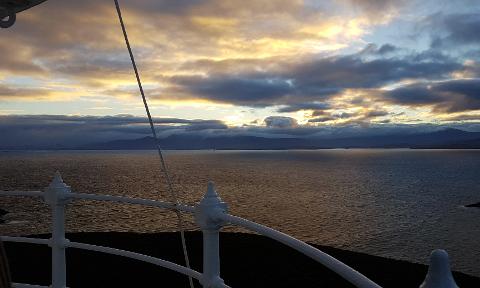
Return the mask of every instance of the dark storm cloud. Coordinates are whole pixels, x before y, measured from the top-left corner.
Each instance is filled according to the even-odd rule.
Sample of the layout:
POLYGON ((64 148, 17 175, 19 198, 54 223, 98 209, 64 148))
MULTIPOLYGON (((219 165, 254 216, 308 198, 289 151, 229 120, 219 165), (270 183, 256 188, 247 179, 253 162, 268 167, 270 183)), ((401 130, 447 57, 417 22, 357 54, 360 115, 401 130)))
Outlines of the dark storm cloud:
POLYGON ((284 113, 295 112, 303 110, 315 110, 319 111, 321 110, 328 109, 332 106, 331 105, 327 103, 319 103, 314 102, 310 103, 296 103, 284 106, 284 107, 278 109, 277 112, 284 113))
POLYGON ((380 47, 377 45, 373 43, 368 43, 365 48, 361 50, 358 54, 361 55, 383 55, 388 54, 394 52, 399 49, 397 47, 391 44, 385 44, 380 47))
POLYGON ((319 114, 315 112, 311 115, 314 116, 321 116, 315 118, 309 119, 309 122, 312 123, 324 122, 341 119, 348 119, 353 118, 358 116, 358 114, 356 113, 349 113, 345 112, 328 114, 323 112, 319 114))
POLYGON ((393 45, 389 44, 385 44, 383 45, 376 51, 380 54, 387 54, 396 51, 398 48, 393 45))
MULTIPOLYGON (((0 119, 1 123, 21 123, 31 125, 56 124, 61 125, 71 123, 69 124, 87 125, 85 124, 102 125, 107 125, 118 126, 136 124, 148 124, 148 120, 144 117, 138 117, 126 114, 122 115, 106 116, 78 116, 56 115, 0 115, 0 119)), ((153 119, 156 124, 195 124, 216 123, 220 123, 216 120, 194 120, 174 118, 158 118, 154 117, 153 119)))
POLYGON ((312 117, 323 116, 327 114, 328 113, 324 110, 316 110, 312 112, 312 117))
POLYGON ((223 102, 249 106, 269 106, 277 102, 282 98, 292 93, 293 89, 287 80, 274 77, 269 78, 264 76, 256 75, 245 75, 241 77, 232 77, 227 75, 217 76, 214 75, 209 77, 194 76, 176 77, 173 80, 175 84, 182 86, 190 92, 202 98, 218 102, 223 102))
POLYGON ((386 116, 390 114, 386 111, 382 110, 371 110, 373 111, 368 111, 365 115, 366 118, 372 118, 386 116))
POLYGON ((459 80, 450 80, 439 82, 433 82, 419 83, 401 87, 384 93, 384 98, 396 104, 416 106, 427 105, 432 105, 437 112, 456 112, 474 110, 480 109, 480 79, 463 79, 459 80))
POLYGON ((328 88, 341 90, 347 88, 374 88, 408 78, 419 78, 434 79, 443 77, 463 66, 454 62, 420 62, 412 61, 410 57, 406 58, 384 58, 367 61, 355 55, 335 57, 308 62, 297 65, 293 67, 295 83, 298 87, 308 87, 300 89, 305 92, 328 88))
POLYGON ((228 126, 221 121, 217 120, 197 120, 197 122, 189 123, 190 125, 185 126, 185 130, 188 131, 195 131, 214 130, 219 130, 228 129, 228 126))
POLYGON ((328 116, 322 116, 324 117, 320 117, 309 119, 308 122, 313 123, 323 122, 332 121, 337 119, 336 117, 328 116))
POLYGON ((448 58, 444 58, 445 61, 421 61, 411 56, 401 58, 395 57, 366 60, 362 58, 362 53, 356 54, 315 59, 311 57, 297 61, 284 61, 262 72, 252 73, 238 73, 233 76, 228 73, 223 73, 218 70, 219 65, 215 63, 210 63, 215 67, 209 76, 178 76, 170 78, 178 89, 194 96, 208 100, 246 106, 263 107, 277 105, 286 105, 285 109, 280 107, 280 112, 288 112, 309 109, 305 103, 309 101, 324 101, 340 93, 346 89, 365 89, 378 88, 384 85, 394 83, 403 79, 442 79, 449 76, 449 74, 462 68, 462 65, 448 58))
POLYGON ((437 35, 434 35, 431 44, 433 48, 439 48, 443 46, 456 46, 460 44, 467 45, 473 44, 477 46, 480 45, 480 35, 478 32, 480 29, 480 13, 474 13, 454 14, 446 15, 438 13, 431 16, 429 20, 429 25, 442 28, 440 30, 436 29, 437 35))
POLYGON ((450 56, 443 51, 442 50, 432 49, 427 49, 429 50, 422 51, 411 56, 412 61, 419 62, 425 62, 444 63, 456 63, 458 60, 450 56))
POLYGON ((316 118, 309 119, 308 123, 320 123, 337 120, 342 120, 342 124, 353 124, 355 123, 365 125, 370 124, 366 121, 374 118, 386 116, 391 114, 384 110, 369 110, 362 113, 349 113, 345 112, 339 113, 328 113, 324 112, 318 113, 313 113, 312 116, 316 118))

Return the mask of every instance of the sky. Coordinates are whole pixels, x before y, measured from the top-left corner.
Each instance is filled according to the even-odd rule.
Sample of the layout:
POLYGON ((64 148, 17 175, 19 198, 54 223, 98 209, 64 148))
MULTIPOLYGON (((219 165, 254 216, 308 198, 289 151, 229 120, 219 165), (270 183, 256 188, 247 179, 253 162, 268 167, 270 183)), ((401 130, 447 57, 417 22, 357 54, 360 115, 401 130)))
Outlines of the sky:
MULTIPOLYGON (((304 0, 176 0, 119 0, 146 93, 161 137, 179 133, 198 133, 220 135, 244 134, 271 137, 322 137, 326 135, 342 135, 395 132, 403 129, 414 132, 452 127, 480 132, 480 0, 326 0, 322 1, 304 0)), ((41 143, 100 141, 144 136, 149 133, 144 110, 115 10, 113 1, 83 0, 50 0, 17 16, 17 22, 12 28, 0 30, 0 120, 1 146, 34 141, 41 143)))

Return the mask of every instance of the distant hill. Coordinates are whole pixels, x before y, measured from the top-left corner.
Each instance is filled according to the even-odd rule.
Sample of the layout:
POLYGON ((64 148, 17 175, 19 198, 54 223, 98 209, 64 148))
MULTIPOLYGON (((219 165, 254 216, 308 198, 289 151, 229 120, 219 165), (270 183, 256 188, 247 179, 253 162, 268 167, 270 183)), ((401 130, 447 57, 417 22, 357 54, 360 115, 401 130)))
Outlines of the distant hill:
MULTIPOLYGON (((415 134, 400 134, 357 137, 326 139, 294 138, 271 138, 251 136, 225 136, 205 137, 193 135, 174 135, 161 139, 162 148, 183 150, 190 149, 208 149, 229 150, 256 149, 260 150, 305 149, 340 148, 430 148, 437 149, 442 148, 451 149, 472 148, 476 149, 480 148, 480 132, 471 132, 455 129, 447 129, 434 132, 415 134)), ((94 143, 74 148, 86 150, 140 150, 155 149, 155 140, 151 137, 145 137, 143 138, 128 140, 120 140, 98 143, 94 143)))
MULTIPOLYGON (((270 138, 250 136, 234 136, 212 137, 206 137, 187 135, 174 135, 160 140, 163 149, 176 149, 180 150, 195 149, 218 149, 231 150, 235 149, 239 150, 246 149, 276 149, 311 148, 315 146, 308 146, 304 139, 294 138, 270 138)), ((99 143, 95 143, 78 147, 79 149, 102 150, 128 150, 133 149, 137 150, 152 149, 156 147, 153 137, 145 137, 143 138, 128 140, 121 140, 99 143)))
POLYGON ((466 148, 480 148, 480 145, 472 147, 472 145, 464 146, 470 141, 480 138, 480 132, 469 132, 457 129, 445 129, 443 130, 428 133, 406 134, 382 135, 379 136, 363 137, 333 140, 332 146, 336 147, 355 148, 417 148, 434 149, 451 147, 459 149, 466 148))
POLYGON ((465 140, 467 141, 461 141, 444 145, 434 146, 430 148, 435 148, 454 149, 480 149, 480 138, 476 138, 478 139, 465 140))
POLYGON ((422 148, 459 148, 463 149, 472 148, 480 148, 480 132, 469 132, 457 129, 446 129, 440 131, 418 136, 415 140, 417 141, 417 147, 422 148))

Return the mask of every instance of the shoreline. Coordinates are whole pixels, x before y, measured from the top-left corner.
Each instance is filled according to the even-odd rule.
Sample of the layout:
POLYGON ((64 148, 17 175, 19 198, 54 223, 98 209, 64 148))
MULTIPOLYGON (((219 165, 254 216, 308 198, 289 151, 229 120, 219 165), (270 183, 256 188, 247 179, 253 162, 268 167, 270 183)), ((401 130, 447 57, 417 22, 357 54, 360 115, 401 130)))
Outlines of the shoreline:
MULTIPOLYGON (((226 284, 232 287, 354 287, 323 266, 294 250, 266 237, 252 234, 226 232, 220 234, 221 274, 226 284)), ((69 287, 135 287, 156 285, 170 287, 188 287, 187 277, 157 266, 122 257, 74 249, 67 249, 67 279, 69 287)), ((426 265, 391 259, 319 245, 313 245, 362 273, 383 287, 418 287, 424 279, 428 269, 426 265)), ((108 232, 86 232, 82 233, 67 233, 68 240, 123 249, 162 258, 182 265, 183 257, 178 233, 168 232, 152 233, 108 232)), ((50 248, 45 246, 14 243, 5 243, 11 269, 13 281, 31 284, 50 285, 50 248)), ((202 232, 186 232, 186 236, 192 269, 201 271, 202 255, 202 232)), ((480 287, 480 278, 454 271, 454 277, 459 288, 480 287)), ((49 238, 49 235, 36 235, 42 238, 49 238)))

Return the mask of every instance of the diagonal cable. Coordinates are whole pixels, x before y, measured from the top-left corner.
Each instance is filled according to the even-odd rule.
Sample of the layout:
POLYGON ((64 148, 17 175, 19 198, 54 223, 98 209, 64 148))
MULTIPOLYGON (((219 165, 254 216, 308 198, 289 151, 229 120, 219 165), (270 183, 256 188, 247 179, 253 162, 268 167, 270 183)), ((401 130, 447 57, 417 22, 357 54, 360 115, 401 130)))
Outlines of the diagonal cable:
MULTIPOLYGON (((160 159, 161 169, 163 172, 166 179, 169 193, 172 201, 174 205, 178 205, 178 198, 174 190, 169 173, 168 173, 165 161, 157 134, 154 125, 153 120, 149 108, 147 100, 145 96, 139 73, 136 64, 134 57, 123 20, 120 7, 118 0, 114 0, 116 9, 119 19, 125 41, 130 57, 144 105, 149 122, 152 134, 156 142, 158 154, 160 159)), ((178 222, 178 227, 180 231, 182 245, 185 262, 187 268, 191 268, 187 250, 184 230, 184 223, 182 215, 179 210, 175 209, 176 214, 178 222)), ((193 279, 189 275, 189 280, 190 288, 194 288, 193 279)))

